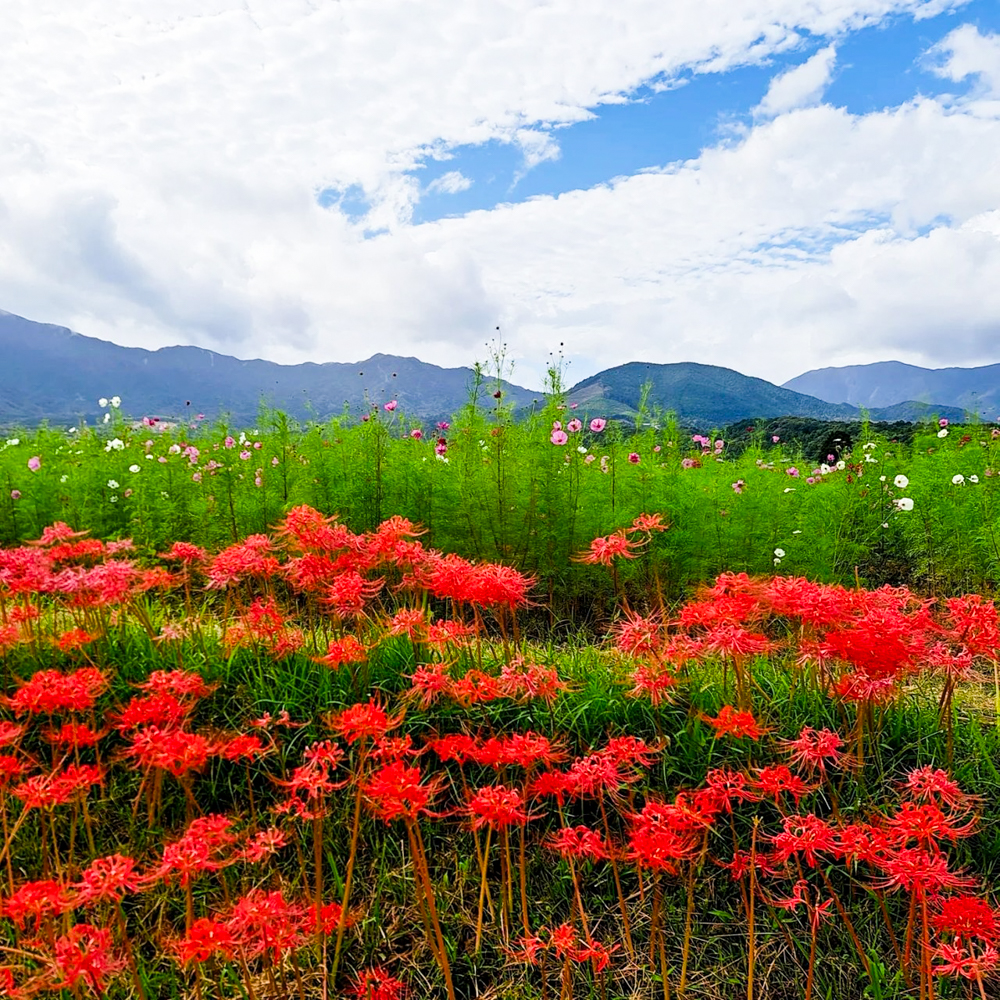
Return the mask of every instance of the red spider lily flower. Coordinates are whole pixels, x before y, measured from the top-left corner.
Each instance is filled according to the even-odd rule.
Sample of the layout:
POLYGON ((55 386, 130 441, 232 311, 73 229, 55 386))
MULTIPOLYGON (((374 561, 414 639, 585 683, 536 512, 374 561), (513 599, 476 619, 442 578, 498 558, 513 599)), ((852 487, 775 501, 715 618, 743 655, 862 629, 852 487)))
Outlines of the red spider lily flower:
POLYGON ((26 731, 27 727, 9 720, 0 719, 0 748, 11 746, 17 743, 26 731))
POLYGON ((83 629, 78 628, 74 628, 60 634, 53 641, 54 645, 62 652, 66 653, 78 649, 96 640, 98 636, 92 635, 83 629))
POLYGON ((78 796, 83 794, 93 785, 103 782, 104 771, 97 765, 70 765, 62 770, 31 777, 20 784, 11 788, 11 794, 23 801, 25 809, 39 808, 44 809, 68 803, 78 796))
POLYGON ((271 540, 265 535, 258 534, 249 536, 240 542, 221 551, 213 557, 206 571, 209 588, 221 589, 242 581, 245 577, 256 577, 267 578, 279 572, 280 565, 275 557, 268 554, 272 549, 271 540))
POLYGON ((777 765, 755 770, 756 776, 750 779, 750 786, 764 799, 773 799, 777 806, 779 802, 779 796, 783 793, 791 794, 798 809, 801 798, 815 790, 815 786, 807 785, 801 777, 792 773, 788 767, 783 765, 777 765))
POLYGON ((310 820, 318 818, 324 814, 323 804, 329 793, 344 787, 346 782, 335 783, 331 780, 329 768, 325 763, 306 763, 295 768, 289 780, 273 779, 277 785, 288 789, 286 800, 273 807, 278 814, 293 814, 304 820, 310 820))
POLYGON ((978 820, 974 817, 963 824, 959 824, 959 817, 945 815, 938 806, 932 803, 903 802, 896 813, 887 818, 884 825, 890 839, 896 846, 905 846, 911 844, 929 849, 938 847, 940 840, 949 840, 953 842, 962 837, 972 836, 978 820))
POLYGON ((643 617, 631 611, 627 611, 624 618, 613 625, 610 631, 616 649, 623 654, 634 657, 645 656, 655 653, 663 643, 662 622, 658 615, 643 617))
POLYGON ((566 772, 556 771, 545 771, 533 779, 527 786, 527 792, 531 798, 536 798, 554 797, 560 806, 565 804, 575 786, 575 782, 566 772))
POLYGON ((937 901, 936 906, 938 912, 931 917, 931 924, 938 933, 952 935, 958 940, 970 941, 976 939, 989 943, 997 943, 1000 938, 1000 923, 997 912, 982 898, 965 895, 945 897, 937 901))
POLYGON ((451 688, 452 681, 447 671, 449 665, 444 663, 419 664, 410 678, 412 687, 403 694, 403 699, 417 701, 421 709, 426 710, 437 701, 440 696, 449 692, 451 688))
POLYGON ((549 937, 548 947, 552 948, 559 958, 568 957, 572 958, 578 949, 579 943, 575 930, 571 924, 564 923, 551 930, 549 937))
POLYGON ((646 544, 646 540, 637 541, 628 537, 623 530, 610 535, 593 539, 588 550, 571 556, 573 561, 585 564, 610 566, 615 558, 635 559, 638 554, 636 550, 646 544))
POLYGON ((500 764, 513 764, 526 770, 530 770, 543 763, 547 768, 566 759, 567 755, 563 747, 546 737, 529 730, 523 733, 514 733, 500 741, 500 764))
POLYGON ((258 863, 275 854, 288 843, 287 835, 276 827, 272 827, 253 834, 248 840, 243 848, 235 855, 236 859, 252 864, 258 863))
POLYGON ((903 849, 872 860, 886 875, 875 884, 890 891, 901 888, 908 892, 914 892, 922 897, 935 895, 946 889, 967 889, 975 886, 977 880, 949 870, 947 860, 942 854, 917 847, 903 849))
POLYGON ((702 638, 702 648, 704 652, 739 660, 754 656, 763 656, 777 648, 777 644, 760 633, 752 632, 740 625, 729 622, 722 622, 713 626, 702 638))
POLYGON ((605 860, 610 857, 610 852, 602 837, 600 832, 583 825, 572 827, 563 827, 552 837, 547 846, 558 852, 564 857, 570 857, 592 861, 605 860))
POLYGON ((19 930, 23 930, 28 919, 33 920, 36 927, 43 918, 64 913, 72 909, 74 902, 73 896, 65 885, 53 880, 41 880, 24 883, 10 896, 0 899, 0 914, 12 920, 19 930))
POLYGON ((39 539, 26 541, 25 544, 29 546, 50 546, 56 543, 84 537, 89 534, 89 530, 75 531, 65 522, 57 521, 45 527, 39 539))
POLYGON ((51 967, 56 979, 51 985, 56 989, 69 989, 77 994, 81 982, 99 995, 104 994, 106 982, 125 968, 126 960, 113 954, 113 944, 110 930, 96 928, 88 924, 76 924, 65 934, 55 940, 51 967))
POLYGON ((216 754, 216 743, 204 736, 178 729, 163 730, 156 726, 144 726, 132 734, 129 746, 122 752, 123 756, 134 759, 138 767, 145 771, 152 769, 168 770, 174 777, 180 778, 192 771, 201 772, 205 767, 209 758, 216 754))
POLYGON ((964 809, 972 807, 981 802, 981 797, 965 793, 944 769, 936 769, 928 765, 924 767, 911 770, 902 788, 906 794, 917 801, 929 801, 941 805, 964 809))
POLYGON ((137 892, 143 887, 132 858, 119 854, 115 854, 95 859, 81 874, 79 880, 70 887, 76 891, 76 903, 86 906, 108 901, 120 901, 126 892, 132 893, 137 892))
POLYGON ((406 990, 405 984, 400 980, 391 976, 387 971, 379 967, 375 967, 364 971, 357 975, 348 992, 353 996, 366 1000, 400 1000, 406 990))
POLYGON ((30 765, 20 758, 9 755, 0 755, 0 788, 6 787, 9 783, 17 778, 21 777, 30 765))
POLYGON ((670 525, 662 523, 662 514, 658 513, 649 514, 643 513, 635 518, 631 527, 624 529, 626 533, 642 532, 649 533, 666 531, 670 525))
POLYGON ((368 703, 352 705, 328 717, 326 721, 326 725, 351 745, 360 739, 375 739, 383 736, 402 722, 402 715, 389 716, 382 704, 370 699, 368 703))
POLYGON ((421 641, 426 637, 428 622, 423 609, 413 608, 415 609, 402 609, 395 613, 386 623, 386 634, 392 636, 405 635, 412 641, 421 641))
POLYGON ((826 821, 812 814, 786 816, 782 818, 783 832, 769 838, 774 846, 774 857, 785 863, 794 856, 801 855, 810 867, 815 868, 818 864, 818 853, 832 853, 836 848, 836 832, 826 821))
POLYGON ((716 730, 716 739, 726 735, 736 738, 746 738, 757 740, 770 731, 768 727, 761 726, 750 711, 740 711, 729 705, 723 705, 716 719, 703 714, 699 717, 716 730))
POLYGON ((223 645, 227 652, 239 647, 257 647, 267 651, 276 659, 281 659, 301 648, 305 640, 301 629, 292 627, 287 619, 282 615, 273 598, 256 598, 237 621, 226 627, 222 637, 223 645))
POLYGON ((176 874, 182 886, 188 885, 193 877, 202 873, 218 871, 232 861, 221 857, 220 853, 232 845, 237 838, 228 831, 233 822, 225 816, 213 815, 194 820, 179 840, 164 847, 163 856, 160 865, 143 878, 143 883, 150 883, 161 880, 170 881, 176 874))
POLYGON ((341 618, 362 615, 367 602, 377 595, 384 583, 384 578, 368 579, 355 570, 347 570, 337 575, 326 589, 323 601, 341 618))
POLYGON ((383 736, 375 740, 369 752, 371 759, 383 763, 403 760, 409 757, 417 756, 420 752, 413 744, 412 738, 409 734, 398 737, 383 736))
POLYGON ((860 860, 872 863, 891 849, 884 831, 869 824, 855 824, 844 824, 837 829, 833 853, 836 858, 852 863, 860 860))
POLYGON ((323 664, 332 668, 337 668, 345 664, 365 662, 368 658, 368 652, 365 646, 353 635, 347 635, 338 640, 331 640, 328 645, 327 653, 321 657, 313 658, 315 662, 323 664))
POLYGON ((623 770, 621 765, 612 757, 602 752, 598 752, 576 760, 569 768, 567 776, 573 798, 588 797, 598 798, 608 794, 615 797, 622 785, 633 783, 639 780, 638 774, 623 770))
MULTIPOLYGON (((313 935, 319 932, 328 935, 335 933, 340 923, 342 912, 342 905, 336 901, 320 906, 319 919, 317 923, 315 906, 310 908, 306 925, 307 934, 313 935)), ((351 927, 355 922, 354 918, 349 915, 345 918, 344 927, 351 927)))
POLYGON ((83 712, 92 709, 98 696, 107 689, 107 680, 97 668, 86 667, 65 675, 57 670, 44 670, 36 672, 28 681, 22 683, 17 692, 10 698, 5 697, 1 700, 19 716, 25 713, 36 714, 55 714, 63 712, 83 712))
POLYGON ((473 792, 467 808, 472 821, 472 828, 478 830, 485 826, 495 829, 501 829, 514 825, 521 825, 538 817, 538 814, 529 814, 525 809, 521 793, 515 789, 509 789, 503 785, 481 787, 473 792))
POLYGON ((506 606, 512 609, 527 603, 527 594, 535 584, 535 578, 521 573, 512 567, 497 563, 487 563, 475 568, 472 602, 482 607, 506 606))
POLYGON ((741 773, 725 769, 712 769, 707 772, 704 791, 704 798, 706 802, 710 802, 719 810, 728 813, 732 812, 732 802, 737 801, 754 801, 756 797, 755 793, 748 787, 746 776, 741 773))
POLYGON ((949 622, 956 640, 962 643, 975 655, 983 656, 990 659, 996 659, 1000 644, 1000 622, 994 601, 977 594, 951 598, 947 600, 949 622))
POLYGON ((243 761, 249 762, 261 757, 273 751, 273 746, 265 746, 260 737, 254 734, 236 734, 216 743, 215 752, 224 759, 232 762, 243 761))
POLYGON ((652 706, 657 707, 665 702, 669 703, 672 699, 672 690, 677 684, 676 669, 670 664, 659 659, 638 664, 629 676, 632 686, 626 693, 629 697, 648 697, 652 706))
POLYGON ((277 717, 272 717, 269 712, 265 712, 262 717, 251 721, 250 725, 266 730, 280 727, 287 728, 302 728, 309 724, 304 722, 298 723, 292 721, 287 710, 282 710, 277 717))
POLYGON ((452 734, 441 737, 430 738, 424 741, 424 750, 434 752, 442 762, 453 760, 461 764, 466 763, 473 758, 477 745, 477 740, 466 734, 452 734))
POLYGON ((774 876, 782 873, 782 868, 773 864, 771 859, 763 852, 757 852, 754 856, 748 851, 735 850, 733 858, 728 863, 717 862, 721 868, 729 871, 733 881, 738 881, 745 877, 752 867, 759 876, 774 876))
POLYGON ((649 768, 655 763, 654 756, 661 752, 662 747, 649 745, 642 739, 629 735, 610 738, 602 752, 617 765, 649 768))
POLYGON ((469 669, 463 677, 452 682, 449 689, 449 693, 452 698, 464 707, 470 707, 475 704, 493 701, 501 696, 500 686, 497 679, 477 669, 469 669))
POLYGON ((58 730, 50 729, 44 731, 43 736, 51 744, 68 748, 94 747, 106 734, 106 730, 99 731, 93 730, 83 724, 71 723, 64 723, 58 730))
POLYGON ((279 525, 276 533, 284 537, 292 547, 305 551, 334 552, 344 548, 357 549, 360 545, 360 539, 339 522, 336 515, 328 517, 306 504, 291 509, 279 525))
POLYGON ((176 560, 190 566, 196 563, 203 563, 207 561, 208 556, 205 550, 193 544, 185 542, 174 542, 168 551, 159 554, 159 558, 167 560, 176 560))
POLYGON ((818 769, 824 776, 828 763, 834 766, 841 767, 848 763, 848 755, 840 750, 844 745, 844 741, 837 732, 825 728, 817 730, 805 725, 796 739, 778 741, 790 755, 792 763, 810 772, 818 769))
POLYGON ((344 752, 340 746, 330 739, 311 743, 303 752, 303 760, 308 764, 325 766, 331 768, 337 768, 343 760, 344 752))
POLYGON ((439 775, 422 783, 423 775, 418 767, 411 767, 398 760, 377 770, 363 786, 364 795, 369 806, 376 816, 386 822, 401 818, 416 819, 420 814, 429 812, 428 806, 439 791, 444 777, 439 775))
POLYGON ((592 942, 588 946, 578 949, 573 957, 576 961, 581 963, 588 962, 592 964, 595 972, 603 972, 609 965, 613 954, 621 947, 620 943, 614 945, 609 949, 601 942, 592 942))
POLYGON ((628 857, 640 866, 676 874, 678 863, 693 856, 697 848, 698 837, 690 831, 677 827, 678 812, 675 807, 662 803, 648 802, 641 812, 630 817, 632 827, 629 834, 628 857))
POLYGON ((460 622, 452 620, 442 620, 442 621, 429 624, 427 632, 427 644, 442 648, 449 645, 456 645, 475 634, 475 629, 460 622))
POLYGON ((520 701, 525 701, 536 698, 544 701, 551 705, 561 692, 568 689, 568 685, 560 679, 555 668, 533 663, 526 663, 519 655, 509 664, 505 664, 497 681, 497 688, 500 695, 520 701))
POLYGON ((199 964, 218 954, 231 959, 238 943, 227 923, 207 918, 198 918, 192 923, 190 933, 174 942, 171 949, 182 966, 194 962, 199 964))
POLYGON ((10 1000, 21 1000, 31 995, 34 991, 33 989, 29 992, 23 992, 16 984, 14 977, 14 970, 10 967, 0 966, 0 994, 10 1000))
POLYGON ((529 935, 520 937, 517 942, 519 947, 515 950, 508 950, 508 953, 514 961, 524 964, 537 965, 539 954, 547 950, 548 945, 540 935, 529 935))
POLYGON ((219 685, 208 685, 199 673, 186 670, 154 670, 144 682, 134 685, 138 689, 153 695, 166 695, 179 698, 201 699, 213 693, 219 685))
POLYGON ((116 713, 110 713, 109 717, 115 729, 122 733, 145 726, 165 730, 181 727, 194 708, 193 703, 183 702, 173 695, 164 693, 132 698, 124 708, 116 713))
POLYGON ((969 945, 963 946, 956 944, 941 944, 933 951, 932 957, 942 962, 932 966, 933 975, 955 976, 980 982, 995 975, 1000 965, 1000 954, 993 945, 988 945, 977 952, 969 945))
POLYGON ((308 941, 307 931, 310 921, 310 906, 286 900, 280 891, 266 892, 260 889, 254 889, 235 902, 227 924, 230 931, 248 957, 263 956, 278 964, 284 955, 300 947, 308 941))

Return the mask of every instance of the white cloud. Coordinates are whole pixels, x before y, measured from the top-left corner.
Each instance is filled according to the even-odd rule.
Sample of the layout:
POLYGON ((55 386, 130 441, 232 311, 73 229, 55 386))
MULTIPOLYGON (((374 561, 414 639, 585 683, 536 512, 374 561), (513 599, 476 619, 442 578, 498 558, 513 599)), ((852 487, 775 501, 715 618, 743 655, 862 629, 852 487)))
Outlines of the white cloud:
POLYGON ((459 171, 449 171, 436 179, 426 186, 425 190, 429 192, 447 194, 455 194, 469 189, 473 183, 471 179, 465 176, 459 171))
MULTIPOLYGON (((558 130, 646 84, 667 88, 685 72, 719 72, 799 48, 807 38, 834 38, 892 15, 920 15, 943 5, 933 0, 675 0, 666 18, 661 0, 635 0, 625 7, 602 0, 485 0, 470 7, 446 0, 316 3, 306 0, 133 0, 126 15, 114 0, 5 0, 0 11, 0 308, 126 343, 152 347, 181 342, 283 361, 356 359, 364 350, 414 354, 445 365, 471 362, 498 321, 529 374, 562 339, 579 358, 574 378, 628 358, 714 361, 782 380, 816 364, 817 351, 833 357, 907 350, 974 360, 991 350, 981 334, 1000 314, 987 280, 996 264, 991 214, 1000 208, 1000 122, 988 102, 951 107, 928 100, 860 119, 826 106, 780 114, 695 160, 599 187, 420 226, 410 223, 421 192, 418 165, 467 144, 502 141, 520 148, 526 169, 559 155, 558 130), (360 222, 315 200, 322 190, 361 190, 368 214, 360 222)), ((996 80, 986 56, 956 33, 950 72, 996 80)))
POLYGON ((836 46, 832 44, 818 51, 805 62, 773 78, 765 96, 755 110, 755 114, 761 117, 773 117, 788 111, 818 103, 831 80, 836 62, 836 46))
POLYGON ((928 53, 930 67, 942 77, 957 82, 972 76, 978 77, 981 87, 981 96, 1000 98, 1000 34, 982 34, 974 25, 966 24, 952 31, 928 53))

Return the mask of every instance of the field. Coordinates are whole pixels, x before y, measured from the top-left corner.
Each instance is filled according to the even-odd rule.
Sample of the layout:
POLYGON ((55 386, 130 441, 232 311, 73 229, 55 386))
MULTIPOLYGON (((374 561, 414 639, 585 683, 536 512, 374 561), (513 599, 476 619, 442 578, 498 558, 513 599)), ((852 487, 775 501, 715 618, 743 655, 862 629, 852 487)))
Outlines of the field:
POLYGON ((815 456, 760 430, 738 451, 717 435, 693 435, 659 413, 641 414, 638 431, 565 406, 558 392, 518 420, 483 382, 465 411, 435 427, 412 423, 394 405, 304 429, 266 412, 256 428, 126 419, 114 404, 99 428, 13 430, 0 440, 0 822, 0 991, 4 996, 249 997, 718 998, 995 997, 1000 915, 990 889, 1000 870, 1000 674, 996 589, 1000 432, 987 426, 924 426, 905 444, 869 428, 815 456))

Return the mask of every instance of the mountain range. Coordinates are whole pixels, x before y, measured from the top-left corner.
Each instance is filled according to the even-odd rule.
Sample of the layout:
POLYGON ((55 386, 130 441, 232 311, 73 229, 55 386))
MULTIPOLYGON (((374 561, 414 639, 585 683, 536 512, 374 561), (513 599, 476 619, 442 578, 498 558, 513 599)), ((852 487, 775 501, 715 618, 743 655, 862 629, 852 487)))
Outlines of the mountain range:
MULTIPOLYGON (((450 417, 467 402, 474 371, 468 368, 444 368, 411 358, 377 354, 362 362, 286 365, 260 360, 242 360, 196 347, 169 347, 153 351, 125 347, 0 311, 0 425, 96 421, 103 415, 97 399, 120 394, 128 414, 180 417, 202 413, 212 418, 226 413, 235 423, 253 423, 262 403, 279 408, 295 419, 324 419, 346 412, 356 414, 394 398, 405 415, 426 422, 450 417)), ((1000 364, 984 368, 928 370, 895 362, 809 372, 781 386, 722 367, 693 363, 661 364, 630 362, 599 373, 569 388, 567 397, 588 412, 611 418, 635 419, 646 383, 650 385, 646 407, 674 412, 685 425, 706 430, 744 419, 789 416, 836 420, 858 420, 863 405, 873 421, 918 420, 933 415, 959 422, 970 408, 984 415, 984 402, 995 408, 1000 401, 1000 364), (906 380, 896 375, 896 365, 908 372, 906 380)), ((501 386, 506 402, 520 409, 541 400, 541 394, 505 381, 501 386)))

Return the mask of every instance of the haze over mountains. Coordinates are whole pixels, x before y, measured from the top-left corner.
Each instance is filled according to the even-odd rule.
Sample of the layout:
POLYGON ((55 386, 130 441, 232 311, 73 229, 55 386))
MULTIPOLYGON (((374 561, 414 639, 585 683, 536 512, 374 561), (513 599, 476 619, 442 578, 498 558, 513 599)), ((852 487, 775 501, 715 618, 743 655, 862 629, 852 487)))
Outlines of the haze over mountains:
MULTIPOLYGON (((210 418, 226 414, 236 423, 254 423, 262 401, 297 419, 324 419, 346 412, 356 414, 395 398, 405 416, 425 421, 449 418, 467 402, 473 372, 468 368, 443 368, 410 358, 376 354, 364 362, 286 365, 260 360, 241 360, 194 347, 172 347, 153 351, 123 347, 0 311, 0 424, 96 421, 102 416, 99 397, 122 396, 124 410, 132 416, 188 417, 201 412, 210 418)), ((895 362, 809 372, 781 386, 722 367, 693 363, 658 364, 631 362, 603 371, 572 386, 567 396, 584 411, 607 417, 635 417, 645 383, 651 383, 647 406, 676 413, 685 424, 708 429, 743 419, 788 416, 849 420, 860 417, 859 404, 866 407, 872 420, 913 420, 935 415, 961 421, 965 409, 995 412, 1000 401, 1000 364, 977 369, 927 370, 895 362)), ((540 393, 504 382, 504 400, 520 408, 541 401, 540 393)), ((486 399, 496 386, 490 381, 486 399)))

